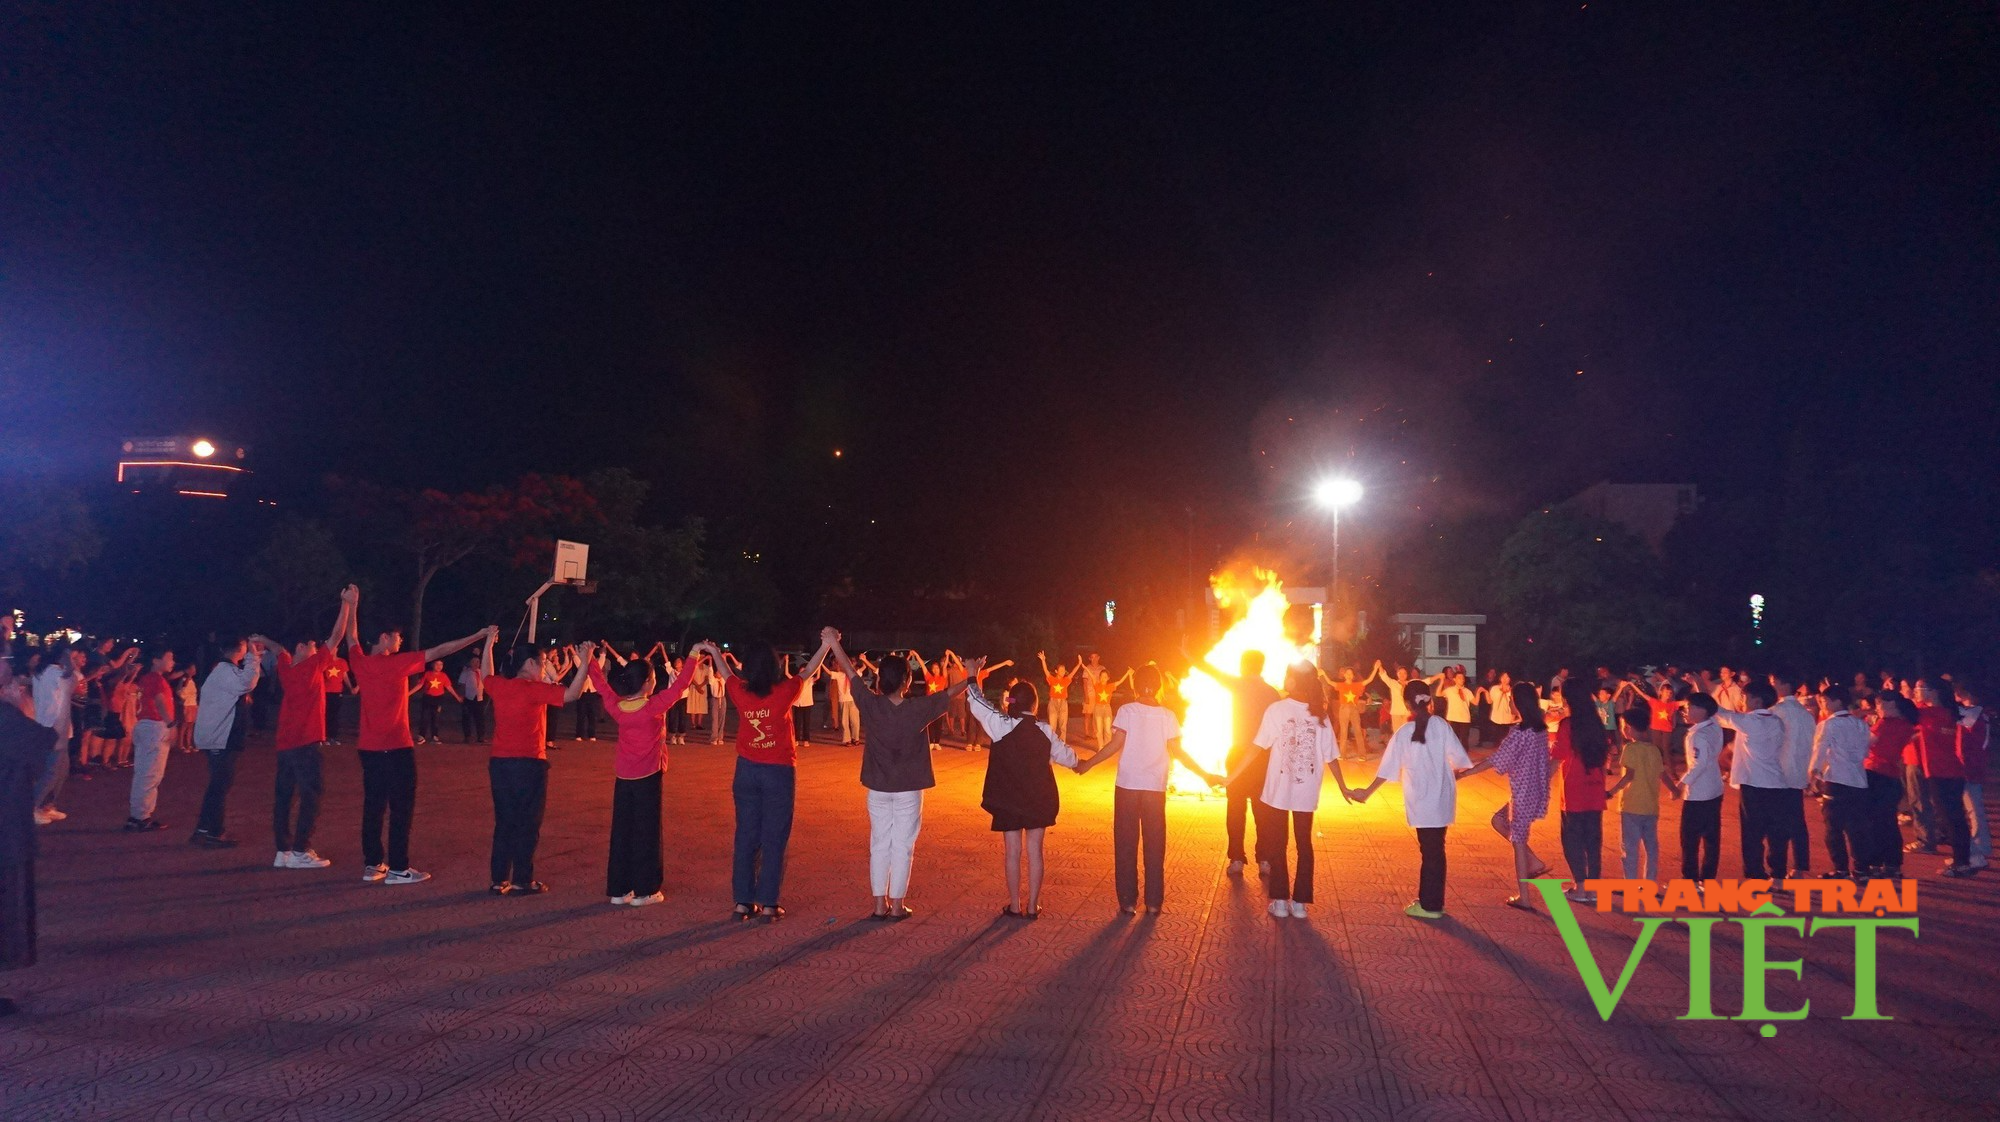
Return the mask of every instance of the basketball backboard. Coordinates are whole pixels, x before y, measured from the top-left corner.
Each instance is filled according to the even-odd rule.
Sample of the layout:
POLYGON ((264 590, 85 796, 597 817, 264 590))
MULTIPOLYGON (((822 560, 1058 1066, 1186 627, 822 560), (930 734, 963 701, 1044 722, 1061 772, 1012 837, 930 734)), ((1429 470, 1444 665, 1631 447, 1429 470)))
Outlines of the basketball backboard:
POLYGON ((556 583, 583 583, 587 578, 587 567, 589 548, 587 544, 558 540, 556 544, 555 560, 552 581, 556 583))

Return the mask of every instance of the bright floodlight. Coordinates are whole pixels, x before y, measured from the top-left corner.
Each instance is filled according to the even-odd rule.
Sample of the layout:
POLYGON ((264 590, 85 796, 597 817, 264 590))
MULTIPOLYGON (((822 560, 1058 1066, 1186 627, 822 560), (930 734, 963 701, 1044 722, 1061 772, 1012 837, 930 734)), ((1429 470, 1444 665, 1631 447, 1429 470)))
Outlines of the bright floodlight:
POLYGON ((1334 510, 1340 509, 1359 501, 1363 493, 1362 487, 1357 481, 1345 478, 1324 480, 1317 485, 1314 492, 1315 501, 1323 507, 1334 510))
POLYGON ((209 458, 215 453, 215 447, 209 440, 201 439, 194 442, 190 447, 190 451, 199 458, 209 458))

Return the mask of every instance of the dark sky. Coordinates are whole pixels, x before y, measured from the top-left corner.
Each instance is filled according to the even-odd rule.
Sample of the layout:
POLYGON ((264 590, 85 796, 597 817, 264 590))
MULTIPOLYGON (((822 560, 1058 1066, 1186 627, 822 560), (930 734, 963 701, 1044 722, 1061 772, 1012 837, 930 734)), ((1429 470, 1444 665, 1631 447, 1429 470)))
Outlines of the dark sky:
POLYGON ((628 5, 8 5, 0 39, 0 392, 16 454, 92 471, 121 435, 215 430, 254 445, 261 471, 284 480, 332 470, 399 481, 475 486, 525 471, 628 465, 660 484, 663 513, 702 512, 811 536, 807 509, 902 526, 891 546, 981 552, 936 506, 961 500, 1000 518, 981 532, 1030 542, 1052 571, 1091 548, 1045 530, 1132 501, 1227 510, 1292 503, 1328 463, 1363 476, 1384 525, 1414 510, 1524 510, 1600 479, 1691 480, 1720 493, 1779 471, 1785 433, 1804 423, 1861 449, 1916 439, 1915 458, 1992 457, 2000 339, 2000 30, 1992 3, 1638 4, 1077 6, 1066 14, 907 12, 897 19, 628 5))

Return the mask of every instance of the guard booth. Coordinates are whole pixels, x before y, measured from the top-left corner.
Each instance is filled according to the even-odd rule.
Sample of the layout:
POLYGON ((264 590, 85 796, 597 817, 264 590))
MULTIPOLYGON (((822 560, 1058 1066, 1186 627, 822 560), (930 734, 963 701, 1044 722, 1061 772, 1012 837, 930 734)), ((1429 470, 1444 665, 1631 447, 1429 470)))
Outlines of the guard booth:
POLYGON ((1423 676, 1435 675, 1448 667, 1463 666, 1469 679, 1478 677, 1477 630, 1488 620, 1483 614, 1399 614, 1392 617, 1405 648, 1414 651, 1417 670, 1423 676))

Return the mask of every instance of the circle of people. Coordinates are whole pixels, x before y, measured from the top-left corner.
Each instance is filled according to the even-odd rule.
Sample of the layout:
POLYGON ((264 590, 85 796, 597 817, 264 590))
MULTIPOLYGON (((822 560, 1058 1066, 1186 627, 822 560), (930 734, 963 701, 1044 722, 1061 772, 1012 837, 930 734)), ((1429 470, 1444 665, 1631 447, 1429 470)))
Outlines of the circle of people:
MULTIPOLYGON (((0 758, 36 763, 34 821, 43 826, 66 817, 56 804, 76 736, 82 760, 133 768, 127 832, 158 831, 157 794, 171 749, 202 752, 210 769, 192 844, 230 848, 222 817, 249 722, 241 714, 273 652, 281 699, 275 734, 275 867, 327 868, 310 844, 322 791, 320 746, 333 740, 329 704, 350 681, 359 697, 362 881, 404 886, 430 879, 408 859, 417 784, 416 745, 436 739, 444 696, 460 700, 465 740, 487 744, 494 821, 489 890, 497 896, 546 893, 533 868, 547 793, 550 714, 577 703, 577 736, 595 740, 599 712, 615 727, 614 784, 605 895, 617 907, 662 903, 661 801, 668 746, 703 728, 720 742, 728 707, 737 710, 732 916, 742 920, 779 920, 799 743, 808 741, 812 682, 826 675, 841 744, 858 745, 870 824, 871 918, 907 920, 910 875, 940 723, 991 742, 980 804, 1002 837, 1008 917, 1039 917, 1045 834, 1060 814, 1055 766, 1080 773, 1114 760, 1113 879, 1121 913, 1163 909, 1166 800, 1175 764, 1225 792, 1229 874, 1258 865, 1274 917, 1305 918, 1314 893, 1313 824, 1326 768, 1344 800, 1364 804, 1384 783, 1397 783, 1420 851, 1417 897, 1404 912, 1424 921, 1444 916, 1446 833, 1456 820, 1456 782, 1490 768, 1507 777, 1509 797, 1490 824, 1512 844, 1518 881, 1548 873, 1529 840, 1560 785, 1560 837, 1574 902, 1595 903, 1607 805, 1618 800, 1624 878, 1658 880, 1660 797, 1680 800, 1681 876, 1702 883, 1718 875, 1724 784, 1737 789, 1743 877, 1777 881, 1811 875, 1805 799, 1820 800, 1830 877, 1901 877, 1904 853, 1951 853, 1943 876, 1972 877, 1987 865, 1992 846, 1982 801, 1989 727, 1977 688, 1952 679, 1804 684, 1787 676, 1663 669, 1585 682, 1562 671, 1546 688, 1493 670, 1474 688, 1460 667, 1422 678, 1403 668, 1328 676, 1307 662, 1284 667, 1282 689, 1266 683, 1264 655, 1247 651, 1235 674, 1189 659, 1232 695, 1232 736, 1224 773, 1209 772, 1183 748, 1176 678, 1152 663, 1115 678, 1095 655, 1053 668, 1038 654, 1049 705, 1032 682, 1015 677, 990 701, 985 679, 1012 662, 850 655, 832 627, 797 672, 767 644, 735 654, 704 640, 660 673, 651 657, 589 642, 558 651, 519 644, 499 653, 497 627, 409 652, 395 627, 361 643, 358 588, 347 587, 331 634, 284 648, 259 634, 221 643, 199 687, 171 652, 52 644, 21 677, 0 659, 0 758), (1379 682, 1384 745, 1367 786, 1350 786, 1340 764, 1374 757, 1362 726, 1379 682), (1078 687, 1094 752, 1085 758, 1067 741, 1072 687, 1078 687), (455 690, 441 660, 477 648, 455 690), (1466 748, 1490 731, 1499 744, 1476 765, 1466 748), (80 729, 74 715, 85 695, 103 698, 80 729)), ((1506 904, 1535 911, 1518 892, 1506 904)))

